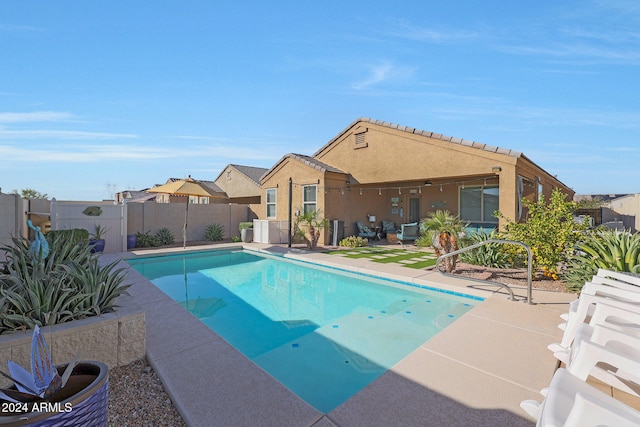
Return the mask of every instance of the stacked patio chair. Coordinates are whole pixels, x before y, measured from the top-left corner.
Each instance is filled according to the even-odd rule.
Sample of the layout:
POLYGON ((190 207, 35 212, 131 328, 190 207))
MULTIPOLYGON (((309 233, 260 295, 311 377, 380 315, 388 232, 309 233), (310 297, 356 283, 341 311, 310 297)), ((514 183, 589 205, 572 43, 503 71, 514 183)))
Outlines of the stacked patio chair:
POLYGON ((548 388, 541 390, 543 401, 525 400, 520 405, 526 412, 537 420, 537 426, 571 426, 580 427, 605 425, 612 426, 640 426, 640 411, 586 383, 588 378, 594 378, 609 386, 640 398, 640 276, 600 269, 597 275, 583 287, 580 297, 570 304, 570 311, 562 316, 565 321, 558 326, 565 331, 561 341, 548 347, 565 367, 557 369, 548 388))

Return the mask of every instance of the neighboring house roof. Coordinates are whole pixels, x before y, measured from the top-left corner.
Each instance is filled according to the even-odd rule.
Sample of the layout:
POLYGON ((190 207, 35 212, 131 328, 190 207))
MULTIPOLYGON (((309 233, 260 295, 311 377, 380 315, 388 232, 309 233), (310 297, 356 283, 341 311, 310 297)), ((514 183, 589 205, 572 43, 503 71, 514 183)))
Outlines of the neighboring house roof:
POLYGON ((156 198, 157 194, 153 194, 144 192, 134 192, 137 193, 141 193, 143 194, 138 194, 134 196, 131 198, 127 198, 125 199, 127 203, 141 203, 147 201, 153 200, 156 198))
MULTIPOLYGON (((214 192, 219 193, 224 193, 224 190, 223 190, 217 185, 212 181, 202 180, 197 180, 199 181, 209 188, 214 192)), ((168 183, 178 181, 182 179, 183 178, 169 178, 166 183, 168 183)))
POLYGON ((585 200, 596 200, 604 202, 608 202, 617 199, 625 197, 632 195, 633 194, 577 194, 573 197, 575 201, 585 200))
POLYGON ((344 174, 349 174, 341 170, 318 160, 312 157, 300 154, 293 153, 289 153, 284 156, 270 169, 262 175, 261 180, 263 180, 273 171, 278 168, 278 166, 284 162, 285 160, 290 159, 300 162, 308 166, 321 172, 332 172, 344 174))
POLYGON ((133 202, 142 202, 155 199, 156 194, 151 194, 146 191, 149 189, 145 189, 141 190, 125 190, 118 193, 118 200, 122 202, 125 201, 128 203, 133 202))
POLYGON ((226 170, 229 166, 235 169, 240 173, 259 186, 260 184, 260 179, 269 169, 265 168, 234 164, 230 164, 223 168, 222 172, 218 175, 214 181, 218 180, 226 170))
POLYGON ((521 152, 489 145, 473 141, 457 138, 436 133, 382 121, 364 117, 355 120, 331 140, 314 153, 313 157, 318 155, 344 134, 354 127, 358 123, 369 123, 402 131, 409 133, 423 136, 465 146, 472 147, 495 153, 504 154, 517 158, 523 156, 521 152))

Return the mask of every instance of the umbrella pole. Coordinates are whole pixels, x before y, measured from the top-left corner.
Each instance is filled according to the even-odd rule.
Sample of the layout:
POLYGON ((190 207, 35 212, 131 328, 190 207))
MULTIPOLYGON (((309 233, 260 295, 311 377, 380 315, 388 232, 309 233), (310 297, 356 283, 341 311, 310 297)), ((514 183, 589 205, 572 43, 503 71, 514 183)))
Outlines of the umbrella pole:
POLYGON ((188 208, 189 206, 189 197, 187 194, 187 201, 185 213, 185 220, 183 230, 183 249, 186 249, 187 231, 188 208))

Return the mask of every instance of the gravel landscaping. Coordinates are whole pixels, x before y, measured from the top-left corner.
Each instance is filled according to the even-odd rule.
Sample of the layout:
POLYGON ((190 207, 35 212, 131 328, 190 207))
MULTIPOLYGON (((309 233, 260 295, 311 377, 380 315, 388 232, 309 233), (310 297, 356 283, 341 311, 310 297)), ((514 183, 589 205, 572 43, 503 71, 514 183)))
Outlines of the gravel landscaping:
POLYGON ((159 378, 145 359, 123 366, 114 368, 109 371, 109 392, 108 425, 114 427, 154 427, 158 426, 179 427, 187 426, 167 395, 159 378))

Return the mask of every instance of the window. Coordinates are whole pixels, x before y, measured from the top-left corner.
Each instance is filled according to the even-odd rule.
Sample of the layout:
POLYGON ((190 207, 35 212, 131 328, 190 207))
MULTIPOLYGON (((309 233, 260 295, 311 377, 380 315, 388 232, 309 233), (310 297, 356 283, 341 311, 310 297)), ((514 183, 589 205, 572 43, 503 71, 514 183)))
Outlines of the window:
POLYGON ((538 200, 539 201, 540 201, 544 194, 544 188, 542 183, 539 183, 538 186, 537 190, 538 196, 537 194, 538 200))
POLYGON ((310 212, 316 211, 316 204, 317 196, 316 185, 309 185, 303 187, 303 213, 306 214, 310 212))
POLYGON ((266 214, 267 218, 276 218, 276 188, 266 189, 266 214))
POLYGON ((497 223, 498 219, 493 215, 495 211, 499 209, 499 187, 495 186, 482 186, 478 187, 468 187, 460 189, 460 219, 464 221, 497 223))

